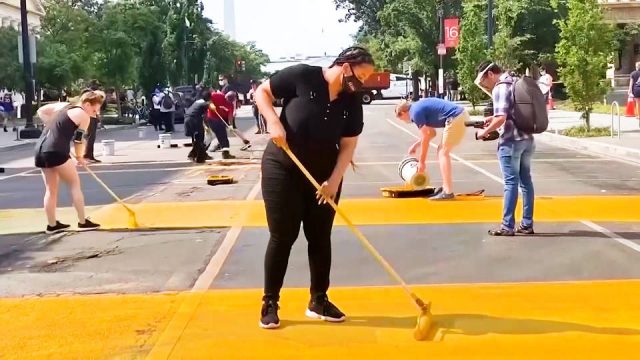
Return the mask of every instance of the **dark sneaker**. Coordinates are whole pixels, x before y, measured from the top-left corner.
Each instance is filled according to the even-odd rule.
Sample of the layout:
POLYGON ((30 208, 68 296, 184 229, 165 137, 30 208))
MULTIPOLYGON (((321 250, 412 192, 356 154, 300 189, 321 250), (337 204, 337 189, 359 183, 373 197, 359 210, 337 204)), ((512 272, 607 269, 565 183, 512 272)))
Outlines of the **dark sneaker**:
POLYGON ((327 295, 323 295, 315 298, 310 301, 309 306, 305 313, 308 318, 318 319, 330 322, 343 322, 346 317, 344 313, 339 310, 336 306, 329 301, 327 295))
POLYGON ((62 232, 70 228, 70 225, 66 224, 63 224, 58 221, 56 221, 56 225, 54 226, 47 226, 45 233, 48 234, 54 234, 62 232))
POLYGON ((81 224, 82 223, 78 223, 78 231, 88 231, 95 230, 101 227, 99 226, 101 225, 92 222, 88 219, 85 219, 85 222, 81 224))
POLYGON ((223 151, 222 150, 222 155, 223 159, 227 160, 230 159, 236 159, 236 157, 235 156, 230 154, 229 151, 225 151, 227 150, 223 151))
POLYGON ((489 235, 494 236, 513 236, 515 235, 514 231, 502 228, 498 230, 489 230, 488 233, 489 235))
POLYGON ((256 134, 262 134, 262 131, 258 129, 255 133, 256 134))
POLYGON ((261 311, 261 319, 259 322, 259 326, 264 329, 277 329, 280 325, 278 314, 279 307, 277 301, 273 300, 264 300, 261 311))
POLYGON ((534 230, 532 226, 528 226, 520 225, 516 228, 516 233, 521 234, 528 235, 532 235, 534 234, 534 230))
POLYGON ((102 161, 95 158, 86 158, 84 159, 88 162, 95 163, 101 163, 102 161))
POLYGON ((442 191, 436 195, 429 198, 431 200, 437 201, 442 200, 451 200, 455 199, 455 195, 452 193, 446 193, 443 191, 442 191))

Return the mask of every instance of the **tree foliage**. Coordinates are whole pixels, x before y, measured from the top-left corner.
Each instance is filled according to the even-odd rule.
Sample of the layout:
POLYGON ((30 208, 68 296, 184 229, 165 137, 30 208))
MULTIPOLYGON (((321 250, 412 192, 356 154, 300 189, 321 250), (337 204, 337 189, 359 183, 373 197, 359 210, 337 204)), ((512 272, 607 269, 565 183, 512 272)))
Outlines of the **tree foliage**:
MULTIPOLYGON (((98 79, 105 86, 120 89, 127 87, 140 87, 148 92, 158 85, 187 85, 205 81, 211 84, 220 73, 245 79, 263 77, 261 69, 270 59, 253 44, 242 44, 234 41, 214 27, 213 22, 204 16, 202 0, 50 0, 45 3, 45 15, 42 20, 42 28, 39 38, 36 77, 42 87, 58 90, 67 88, 72 90, 86 83, 87 79, 98 79), (235 66, 235 59, 245 60, 245 72, 240 72, 235 66)), ((17 35, 3 28, 0 32, 0 44, 7 35, 5 51, 0 57, 0 62, 6 62, 7 76, 3 76, 6 84, 22 84, 21 70, 17 64, 17 35), (19 79, 12 81, 11 74, 19 79)))
POLYGON ((556 57, 560 66, 560 73, 566 86, 569 95, 575 105, 576 110, 583 112, 586 127, 590 129, 590 116, 594 104, 600 101, 607 90, 603 78, 607 68, 608 59, 615 46, 614 42, 613 29, 603 21, 603 13, 596 0, 568 0, 568 15, 566 19, 557 22, 561 31, 560 36, 560 41, 556 49, 556 57))
POLYGON ((479 64, 487 58, 486 41, 486 29, 485 25, 487 17, 485 9, 487 4, 483 1, 470 1, 464 3, 463 15, 463 19, 461 23, 460 38, 460 44, 457 50, 456 57, 458 61, 457 74, 458 72, 458 79, 464 90, 467 98, 471 103, 474 108, 486 95, 473 83, 476 77, 476 69, 479 64))

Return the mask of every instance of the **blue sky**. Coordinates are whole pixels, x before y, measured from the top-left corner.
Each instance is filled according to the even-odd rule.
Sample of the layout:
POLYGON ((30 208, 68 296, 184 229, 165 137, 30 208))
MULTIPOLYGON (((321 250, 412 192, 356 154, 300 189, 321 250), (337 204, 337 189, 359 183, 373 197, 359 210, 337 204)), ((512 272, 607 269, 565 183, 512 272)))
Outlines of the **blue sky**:
MULTIPOLYGON (((343 49, 352 44, 352 35, 356 33, 359 25, 354 23, 338 23, 344 13, 336 10, 333 0, 235 0, 236 40, 243 42, 253 41, 274 60, 282 56, 292 56, 296 54, 309 55, 336 55, 343 49)), ((224 22, 223 15, 223 0, 205 0, 205 15, 213 20, 218 28, 223 29, 224 22)))

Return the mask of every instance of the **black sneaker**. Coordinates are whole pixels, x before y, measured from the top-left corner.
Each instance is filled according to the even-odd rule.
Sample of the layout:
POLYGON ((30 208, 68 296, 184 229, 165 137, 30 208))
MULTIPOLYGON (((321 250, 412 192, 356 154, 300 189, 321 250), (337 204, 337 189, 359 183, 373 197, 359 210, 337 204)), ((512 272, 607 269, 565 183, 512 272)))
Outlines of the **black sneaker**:
POLYGON ((277 301, 273 300, 264 300, 261 311, 261 319, 259 322, 259 326, 264 329, 277 329, 280 325, 278 314, 279 307, 277 301))
POLYGON ((48 225, 45 232, 47 234, 54 234, 62 232, 70 228, 70 225, 66 224, 63 224, 58 221, 56 221, 56 225, 54 226, 50 226, 48 225))
POLYGON ((318 319, 330 322, 343 322, 346 317, 344 313, 339 310, 336 306, 329 301, 327 295, 318 296, 311 300, 305 314, 308 318, 318 319))
POLYGON ((498 230, 489 230, 488 233, 489 235, 494 236, 513 236, 515 235, 514 231, 502 228, 498 230))
POLYGON ((528 235, 532 235, 534 234, 534 230, 532 226, 528 226, 520 225, 516 228, 516 233, 521 234, 528 235))
POLYGON ((236 156, 230 154, 230 152, 226 150, 224 150, 223 152, 222 150, 222 155, 223 159, 228 160, 232 159, 236 159, 236 156))
POLYGON ((83 224, 79 223, 78 224, 78 231, 88 231, 95 230, 101 227, 99 226, 101 225, 92 222, 88 219, 85 219, 85 221, 83 224))

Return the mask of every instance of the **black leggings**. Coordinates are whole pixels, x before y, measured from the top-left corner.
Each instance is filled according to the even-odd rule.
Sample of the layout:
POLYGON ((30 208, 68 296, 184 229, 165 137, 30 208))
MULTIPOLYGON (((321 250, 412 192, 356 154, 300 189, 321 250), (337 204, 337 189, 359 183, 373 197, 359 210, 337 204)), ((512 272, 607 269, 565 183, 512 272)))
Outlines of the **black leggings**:
MULTIPOLYGON (((331 253, 331 234, 335 212, 328 204, 318 205, 314 188, 304 175, 299 171, 282 150, 269 143, 262 161, 262 189, 270 235, 265 257, 265 276, 264 299, 279 300, 279 294, 283 284, 291 249, 298 236, 301 223, 308 243, 308 253, 311 277, 310 291, 312 296, 326 293, 330 283, 331 253)), ((332 172, 337 158, 337 150, 331 150, 331 154, 317 152, 311 157, 299 156, 319 183, 326 181, 332 172)), ((338 201, 340 190, 334 201, 338 201)))

